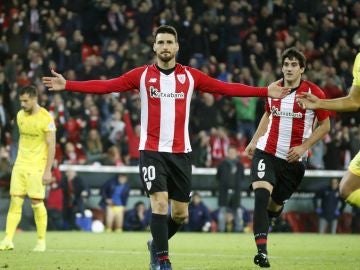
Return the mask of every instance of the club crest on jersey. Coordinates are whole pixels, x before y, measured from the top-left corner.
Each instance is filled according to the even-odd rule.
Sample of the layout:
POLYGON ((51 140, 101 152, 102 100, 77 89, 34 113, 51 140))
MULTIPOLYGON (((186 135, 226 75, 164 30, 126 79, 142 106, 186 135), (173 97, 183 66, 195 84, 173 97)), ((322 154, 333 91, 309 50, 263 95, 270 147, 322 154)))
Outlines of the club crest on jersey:
POLYGON ((149 90, 150 97, 155 98, 167 98, 180 99, 184 99, 185 97, 185 96, 184 92, 180 92, 176 93, 173 92, 169 93, 164 93, 159 91, 159 90, 152 86, 151 87, 150 85, 149 90))
POLYGON ((182 84, 184 84, 185 80, 186 79, 185 74, 178 74, 177 77, 178 81, 182 84))
POLYGON ((278 107, 272 106, 271 111, 272 115, 280 117, 297 118, 302 118, 303 116, 304 115, 300 112, 292 112, 282 111, 277 108, 278 107))

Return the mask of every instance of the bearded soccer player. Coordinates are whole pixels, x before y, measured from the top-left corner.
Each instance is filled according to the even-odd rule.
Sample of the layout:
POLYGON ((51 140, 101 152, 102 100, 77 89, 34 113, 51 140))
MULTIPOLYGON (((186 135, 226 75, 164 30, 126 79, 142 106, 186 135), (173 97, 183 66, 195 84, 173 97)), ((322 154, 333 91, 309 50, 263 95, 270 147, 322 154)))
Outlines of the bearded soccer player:
POLYGON ((63 76, 52 71, 53 77, 43 77, 43 83, 51 90, 56 91, 63 90, 99 94, 104 94, 112 92, 122 92, 139 88, 141 101, 141 130, 139 147, 140 153, 140 173, 144 187, 150 197, 152 215, 150 227, 153 239, 147 242, 151 257, 150 269, 172 270, 169 258, 168 241, 177 231, 188 215, 188 205, 190 200, 191 184, 191 163, 190 156, 191 148, 188 127, 191 96, 195 90, 232 96, 271 96, 277 98, 282 98, 288 93, 289 89, 278 85, 278 82, 272 84, 267 88, 260 88, 234 83, 225 83, 210 77, 196 69, 176 63, 176 55, 179 49, 177 33, 172 26, 162 25, 155 31, 153 49, 156 54, 156 64, 147 65, 133 69, 117 78, 103 81, 97 80, 80 82, 72 81, 66 81, 63 76), (169 199, 171 207, 171 216, 167 217, 169 199))
POLYGON ((305 172, 305 167, 303 163, 306 159, 310 147, 324 136, 330 129, 330 123, 327 111, 317 110, 307 110, 300 107, 296 101, 296 94, 310 92, 320 98, 324 98, 324 94, 320 88, 314 84, 301 78, 305 69, 306 61, 304 55, 295 48, 289 48, 283 52, 282 59, 283 85, 292 89, 290 94, 282 99, 267 98, 266 110, 252 139, 245 151, 252 159, 251 175, 252 185, 255 195, 254 220, 254 237, 258 252, 254 258, 254 263, 262 267, 270 267, 267 252, 267 239, 270 220, 280 215, 286 202, 296 190, 301 182, 305 172), (314 121, 318 122, 317 126, 313 131, 314 121))
MULTIPOLYGON (((353 67, 353 83, 349 93, 346 97, 331 99, 319 99, 315 96, 309 93, 305 93, 298 96, 297 100, 302 107, 308 109, 324 109, 338 111, 354 111, 359 110, 360 106, 360 53, 358 53, 355 59, 353 67)), ((355 157, 354 157, 340 183, 340 196, 348 203, 353 206, 360 207, 360 151, 355 157)))
POLYGON ((55 150, 55 134, 56 128, 52 117, 47 110, 38 105, 38 96, 36 86, 28 86, 21 89, 19 95, 20 103, 22 109, 18 112, 16 120, 20 133, 18 151, 11 178, 10 189, 11 200, 6 223, 6 236, 0 244, 0 250, 14 250, 13 237, 21 218, 23 204, 25 195, 30 198, 37 230, 37 243, 33 251, 42 252, 46 250, 46 244, 45 240, 47 224, 47 211, 43 201, 45 197, 45 185, 51 182, 51 168, 54 160, 55 150))

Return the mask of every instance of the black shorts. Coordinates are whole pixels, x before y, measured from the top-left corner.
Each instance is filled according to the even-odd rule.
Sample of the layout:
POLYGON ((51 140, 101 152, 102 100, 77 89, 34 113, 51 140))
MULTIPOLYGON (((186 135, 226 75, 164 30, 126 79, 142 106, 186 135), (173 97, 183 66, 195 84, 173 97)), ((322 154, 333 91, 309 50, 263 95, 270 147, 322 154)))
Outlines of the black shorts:
POLYGON ((290 163, 283 159, 281 159, 258 149, 256 149, 253 159, 252 163, 251 172, 251 178, 252 182, 263 181, 269 182, 273 186, 273 190, 271 196, 273 201, 279 205, 283 205, 291 196, 297 189, 301 182, 305 173, 305 165, 301 162, 296 162, 290 163))
POLYGON ((191 176, 192 170, 191 157, 191 153, 173 153, 149 151, 142 150, 140 153, 140 167, 139 165, 141 179, 145 190, 148 195, 158 192, 162 192, 164 191, 168 192, 169 198, 182 202, 190 202, 191 182, 191 176))

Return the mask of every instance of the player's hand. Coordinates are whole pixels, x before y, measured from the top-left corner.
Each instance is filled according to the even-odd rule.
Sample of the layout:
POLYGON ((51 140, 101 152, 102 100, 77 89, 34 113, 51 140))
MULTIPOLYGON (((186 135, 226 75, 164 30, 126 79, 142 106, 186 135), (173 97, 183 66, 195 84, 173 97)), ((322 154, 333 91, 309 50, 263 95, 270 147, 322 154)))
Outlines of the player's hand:
POLYGON ((304 109, 317 109, 319 106, 319 101, 320 99, 316 96, 310 93, 306 92, 299 94, 296 96, 296 100, 300 107, 304 109))
POLYGON ((298 161, 304 154, 306 150, 303 146, 300 145, 295 147, 290 148, 290 149, 287 156, 287 161, 291 163, 292 162, 298 161))
POLYGON ((251 159, 253 158, 255 152, 256 146, 256 145, 257 144, 253 143, 250 142, 246 148, 244 152, 247 157, 251 159))
POLYGON ((272 83, 268 86, 268 96, 274 98, 282 98, 286 96, 290 93, 291 89, 287 87, 283 87, 279 84, 282 82, 282 79, 279 80, 272 83))
POLYGON ((53 182, 53 180, 52 176, 51 171, 45 171, 43 175, 42 180, 43 184, 45 185, 49 184, 53 182))
POLYGON ((42 80, 43 84, 51 91, 60 91, 65 89, 66 81, 64 77, 61 74, 57 73, 52 69, 51 68, 51 72, 54 77, 43 77, 42 80))

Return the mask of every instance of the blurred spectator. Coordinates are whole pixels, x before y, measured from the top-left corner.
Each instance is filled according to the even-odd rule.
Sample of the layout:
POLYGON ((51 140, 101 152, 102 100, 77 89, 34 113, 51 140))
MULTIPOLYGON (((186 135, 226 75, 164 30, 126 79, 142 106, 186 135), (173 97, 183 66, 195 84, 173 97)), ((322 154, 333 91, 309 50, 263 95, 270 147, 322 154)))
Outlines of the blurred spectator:
POLYGON ((335 234, 337 229, 338 219, 342 212, 345 206, 345 202, 340 198, 339 189, 339 181, 337 178, 333 178, 331 181, 329 186, 317 192, 314 198, 314 206, 315 210, 319 217, 319 233, 324 234, 328 229, 331 234, 335 234))
POLYGON ((100 191, 101 195, 101 199, 100 204, 102 208, 106 211, 105 224, 106 222, 106 230, 109 232, 113 231, 120 232, 123 230, 124 219, 125 211, 129 194, 130 188, 128 182, 128 176, 120 174, 115 177, 105 182, 100 191))
POLYGON ((65 145, 64 156, 64 160, 62 161, 66 164, 77 165, 82 165, 86 163, 86 156, 82 148, 82 145, 79 143, 75 144, 71 142, 67 142, 65 145))
POLYGON ((5 146, 0 145, 0 185, 9 187, 10 184, 11 172, 12 167, 10 163, 10 155, 5 146))
POLYGON ((68 170, 65 174, 63 181, 64 187, 64 216, 65 228, 71 230, 76 230, 80 228, 76 224, 75 218, 76 214, 84 215, 85 207, 85 203, 90 195, 90 190, 86 182, 79 176, 78 176, 76 172, 72 170, 68 170))
POLYGON ((100 135, 97 129, 91 129, 87 135, 86 142, 85 153, 86 151, 86 159, 88 164, 99 163, 101 163, 104 157, 103 145, 101 139, 100 135))
POLYGON ((311 169, 324 169, 324 161, 325 149, 325 145, 323 140, 320 140, 314 144, 311 148, 311 154, 308 159, 308 168, 311 169))
POLYGON ((195 192, 192 196, 192 199, 189 205, 189 214, 188 221, 184 226, 184 230, 186 231, 197 232, 209 232, 211 228, 211 217, 210 212, 208 208, 204 203, 199 193, 195 192))
POLYGON ((193 148, 193 165, 196 167, 210 167, 211 165, 211 155, 210 136, 204 131, 200 131, 194 139, 193 148))
POLYGON ((126 231, 143 231, 148 229, 150 225, 151 212, 150 209, 146 209, 145 203, 141 201, 137 201, 134 205, 133 209, 128 210, 125 214, 124 229, 126 231))
POLYGON ((217 127, 219 128, 212 128, 211 133, 210 139, 211 153, 211 161, 212 167, 217 167, 220 162, 224 159, 228 150, 229 144, 230 141, 226 130, 222 127, 217 127))
POLYGON ((103 165, 114 166, 123 166, 124 164, 124 163, 121 157, 120 150, 116 145, 113 145, 108 148, 106 155, 103 161, 103 165))
POLYGON ((227 152, 226 158, 218 165, 216 178, 218 183, 218 203, 219 207, 218 228, 219 232, 224 232, 226 230, 227 210, 228 208, 232 210, 234 217, 234 226, 233 230, 238 232, 243 230, 242 217, 239 212, 240 203, 241 187, 241 182, 244 181, 244 167, 239 161, 236 147, 230 146, 227 152))
POLYGON ((139 149, 140 135, 140 126, 138 123, 134 128, 133 126, 128 111, 125 111, 124 116, 125 128, 127 139, 128 150, 129 160, 130 158, 129 165, 131 166, 135 166, 139 165, 140 151, 139 153, 138 147, 139 149))
POLYGON ((52 171, 52 183, 49 184, 46 205, 48 213, 48 230, 63 230, 63 217, 64 197, 63 184, 62 179, 62 175, 58 167, 54 167, 52 171))
POLYGON ((199 101, 195 100, 196 106, 193 107, 192 113, 193 117, 192 128, 196 133, 202 130, 209 131, 213 128, 217 127, 221 122, 220 113, 218 108, 215 102, 215 99, 213 95, 209 93, 202 93, 199 101))

